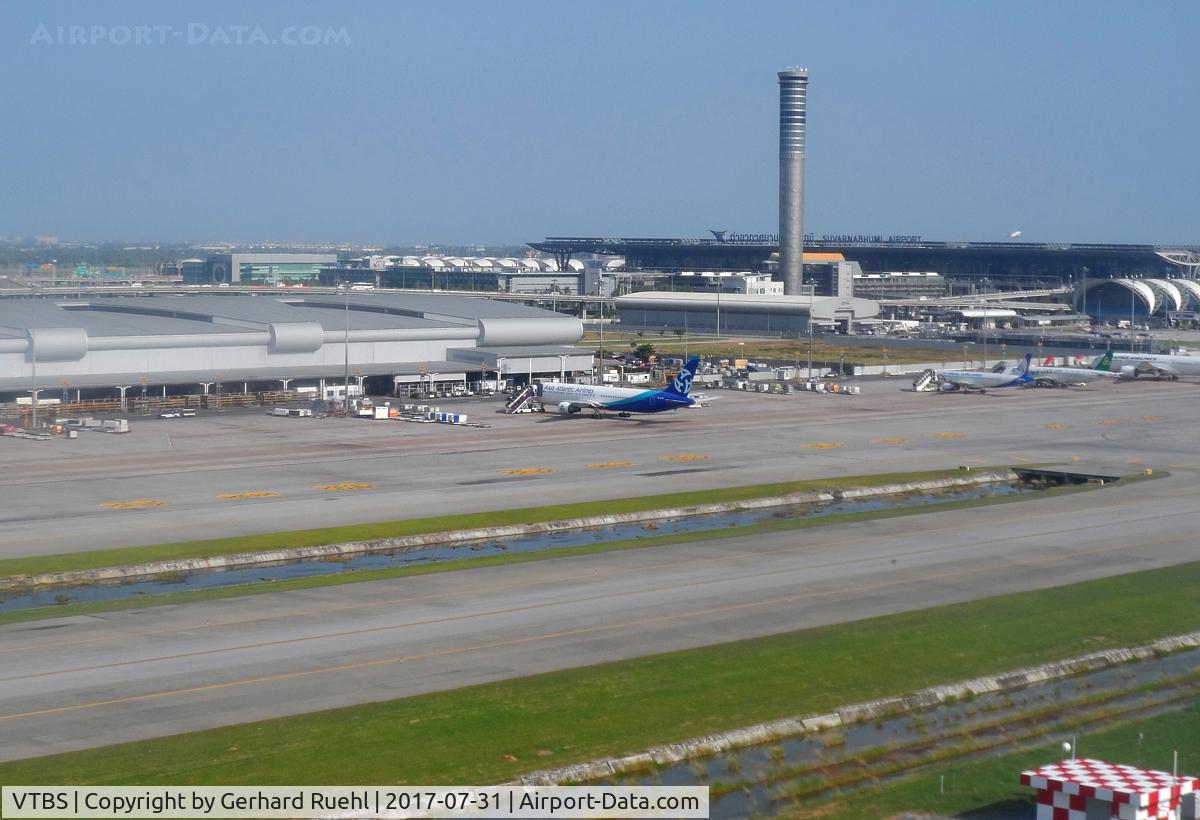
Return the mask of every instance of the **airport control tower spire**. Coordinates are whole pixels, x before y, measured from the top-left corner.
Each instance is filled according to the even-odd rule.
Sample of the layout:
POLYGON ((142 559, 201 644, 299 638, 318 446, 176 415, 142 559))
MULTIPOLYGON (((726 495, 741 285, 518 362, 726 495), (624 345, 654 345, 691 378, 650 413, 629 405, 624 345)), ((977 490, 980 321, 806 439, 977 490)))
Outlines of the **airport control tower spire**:
POLYGON ((780 156, 779 221, 780 269, 783 278, 785 294, 800 294, 803 289, 803 198, 808 72, 807 68, 790 68, 778 73, 780 89, 780 156))

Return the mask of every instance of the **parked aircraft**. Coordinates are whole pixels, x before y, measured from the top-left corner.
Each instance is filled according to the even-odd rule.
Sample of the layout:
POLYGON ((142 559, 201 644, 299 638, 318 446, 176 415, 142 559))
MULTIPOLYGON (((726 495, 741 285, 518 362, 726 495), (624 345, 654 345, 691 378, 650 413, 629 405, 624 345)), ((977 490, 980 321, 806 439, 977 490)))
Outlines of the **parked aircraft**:
POLYGON ((1173 381, 1182 376, 1200 376, 1200 356, 1123 352, 1112 353, 1108 366, 1113 375, 1121 379, 1132 379, 1140 377, 1165 378, 1173 381))
POLYGON ((683 367, 670 385, 663 389, 640 389, 552 382, 542 384, 534 390, 544 408, 565 416, 590 411, 597 418, 607 411, 626 418, 632 414, 656 413, 698 406, 697 400, 688 395, 699 363, 699 357, 692 357, 683 367))
POLYGON ((938 390, 945 392, 962 390, 984 392, 989 389, 1012 387, 1032 386, 1035 378, 1029 373, 1032 354, 1027 354, 1019 366, 1001 371, 947 370, 937 372, 938 390))
POLYGON ((1028 372, 1034 377, 1034 387, 1060 387, 1085 386, 1089 383, 1105 378, 1112 378, 1115 374, 1110 371, 1113 360, 1113 351, 1108 351, 1090 368, 1041 365, 1031 365, 1028 372))

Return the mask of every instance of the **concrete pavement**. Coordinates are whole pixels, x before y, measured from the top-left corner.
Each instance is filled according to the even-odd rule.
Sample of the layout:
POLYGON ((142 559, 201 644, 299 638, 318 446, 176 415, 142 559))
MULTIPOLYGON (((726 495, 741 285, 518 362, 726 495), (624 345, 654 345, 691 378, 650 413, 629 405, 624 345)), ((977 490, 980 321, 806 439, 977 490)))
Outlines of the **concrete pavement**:
POLYGON ((124 437, 85 432, 79 439, 35 443, 1 438, 0 557, 23 556, 525 506, 851 474, 1007 463, 1059 461, 1090 470, 1128 472, 1144 466, 1185 469, 1196 446, 1193 418, 1200 386, 1175 383, 1099 384, 1084 391, 1014 390, 975 395, 904 393, 896 381, 869 383, 863 396, 760 396, 726 391, 708 408, 629 420, 495 415, 495 406, 470 402, 467 411, 495 426, 479 429, 345 419, 292 419, 245 413, 214 413, 193 419, 134 419, 134 431, 124 437))

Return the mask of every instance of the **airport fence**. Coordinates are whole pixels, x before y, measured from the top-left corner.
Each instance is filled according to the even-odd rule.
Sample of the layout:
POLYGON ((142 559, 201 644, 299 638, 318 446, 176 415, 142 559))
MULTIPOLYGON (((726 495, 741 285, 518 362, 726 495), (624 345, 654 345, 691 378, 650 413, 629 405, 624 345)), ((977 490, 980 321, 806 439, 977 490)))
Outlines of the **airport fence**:
MULTIPOLYGON (((74 401, 46 403, 48 399, 42 398, 38 406, 38 416, 47 419, 90 416, 122 413, 148 415, 172 409, 214 409, 226 407, 260 406, 312 401, 316 397, 311 393, 292 391, 262 391, 247 393, 238 392, 164 396, 128 396, 123 403, 119 398, 87 399, 74 401)), ((33 416, 30 404, 0 403, 0 418, 17 419, 27 422, 33 416)))

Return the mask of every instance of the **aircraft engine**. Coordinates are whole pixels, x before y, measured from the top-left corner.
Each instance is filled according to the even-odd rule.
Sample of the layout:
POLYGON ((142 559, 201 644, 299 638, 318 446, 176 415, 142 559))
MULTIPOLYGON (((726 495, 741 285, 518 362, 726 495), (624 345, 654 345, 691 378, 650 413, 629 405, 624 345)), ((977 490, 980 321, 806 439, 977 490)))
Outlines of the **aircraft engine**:
POLYGON ((957 385, 951 382, 941 382, 938 387, 939 391, 944 392, 953 392, 959 389, 957 385))
POLYGON ((1124 365, 1119 369, 1120 378, 1125 379, 1133 379, 1137 377, 1137 370, 1136 366, 1128 365, 1124 365))
POLYGON ((580 408, 568 401, 563 401, 558 404, 558 413, 562 415, 568 415, 579 412, 580 408))

